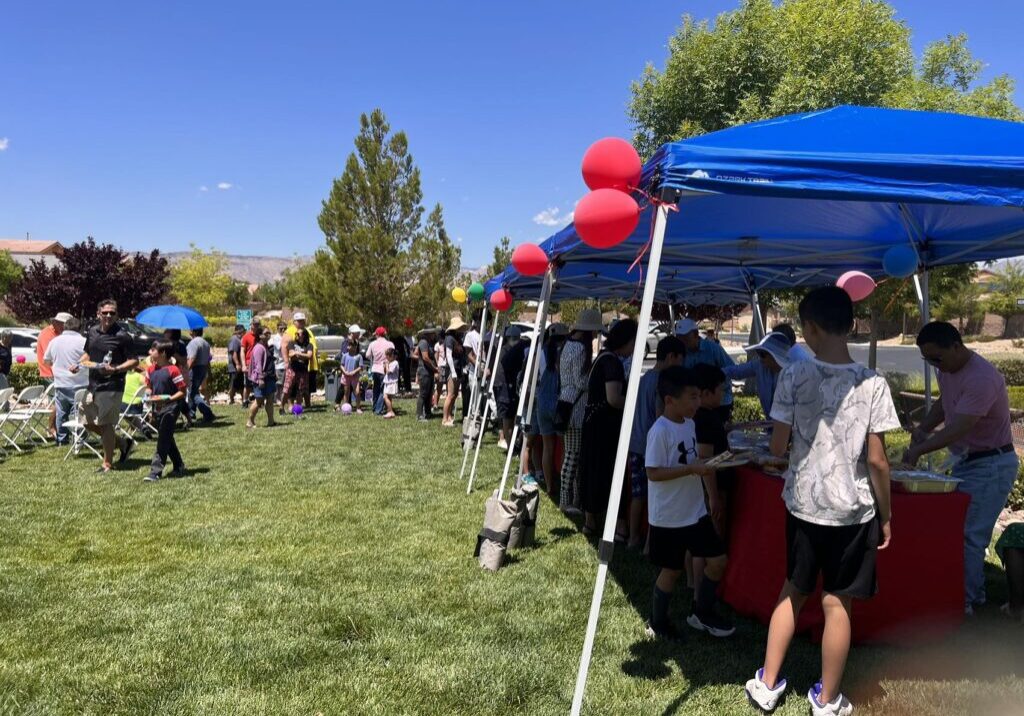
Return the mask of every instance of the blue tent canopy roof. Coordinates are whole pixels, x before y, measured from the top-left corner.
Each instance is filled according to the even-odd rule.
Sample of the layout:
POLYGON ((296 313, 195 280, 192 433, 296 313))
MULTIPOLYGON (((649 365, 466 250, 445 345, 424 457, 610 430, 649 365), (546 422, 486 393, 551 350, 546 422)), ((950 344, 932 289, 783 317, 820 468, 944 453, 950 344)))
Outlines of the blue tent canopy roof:
MULTIPOLYGON (((747 290, 829 283, 845 270, 856 269, 881 277, 883 255, 893 245, 913 246, 921 258, 921 268, 998 259, 1024 254, 1024 124, 950 114, 846 106, 744 125, 662 146, 644 168, 643 184, 652 194, 663 188, 683 192, 668 219, 658 297, 698 288, 697 283, 747 290), (671 280, 663 292, 660 282, 671 280)), ((636 231, 623 244, 604 251, 583 244, 571 224, 541 244, 550 257, 563 264, 564 290, 594 291, 589 296, 617 295, 623 288, 612 266, 629 266, 650 238, 653 210, 647 206, 636 231), (582 275, 598 273, 584 283, 582 275)), ((502 284, 531 296, 533 283, 510 269, 487 283, 488 294, 502 284)), ((631 296, 640 275, 633 273, 631 296)))

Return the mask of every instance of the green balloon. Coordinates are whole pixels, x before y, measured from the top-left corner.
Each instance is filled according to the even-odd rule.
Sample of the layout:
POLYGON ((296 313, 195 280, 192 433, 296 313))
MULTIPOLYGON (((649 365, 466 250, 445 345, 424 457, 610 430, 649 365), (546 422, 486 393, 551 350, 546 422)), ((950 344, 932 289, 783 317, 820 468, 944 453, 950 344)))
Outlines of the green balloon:
POLYGON ((483 285, 477 281, 471 284, 468 290, 468 295, 471 300, 475 301, 479 301, 484 298, 485 290, 483 285))

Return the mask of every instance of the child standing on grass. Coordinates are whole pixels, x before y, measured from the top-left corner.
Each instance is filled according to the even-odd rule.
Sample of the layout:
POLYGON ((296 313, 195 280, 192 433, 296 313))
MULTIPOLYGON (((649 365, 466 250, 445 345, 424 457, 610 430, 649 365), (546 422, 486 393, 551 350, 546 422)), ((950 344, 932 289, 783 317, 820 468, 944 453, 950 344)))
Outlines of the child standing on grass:
POLYGON ((631 498, 629 516, 629 548, 640 550, 643 546, 643 525, 647 514, 648 480, 645 468, 645 457, 648 433, 662 411, 657 390, 659 372, 668 367, 681 365, 685 354, 685 347, 677 336, 667 336, 660 340, 656 349, 656 362, 652 369, 643 375, 640 380, 629 452, 629 461, 631 481, 631 498))
POLYGON ((851 640, 850 614, 852 598, 869 598, 876 593, 876 553, 890 542, 890 500, 889 467, 885 452, 884 433, 900 427, 886 381, 871 370, 852 361, 845 338, 853 327, 852 299, 839 287, 825 287, 809 292, 798 307, 805 340, 817 358, 792 364, 780 374, 771 414, 774 425, 770 450, 777 458, 784 455, 793 436, 783 496, 787 509, 787 578, 770 622, 764 665, 746 685, 747 697, 765 712, 775 709, 787 686, 780 673, 801 610, 809 594, 814 591, 819 573, 823 576, 822 604, 825 617, 821 678, 807 693, 812 716, 849 716, 854 708, 839 690, 851 640))
POLYGON ((648 435, 645 458, 648 486, 649 522, 649 557, 652 564, 660 569, 653 591, 652 617, 647 629, 647 635, 674 641, 681 638, 669 617, 669 606, 676 583, 685 567, 686 552, 706 560, 704 576, 697 591, 694 609, 686 622, 692 627, 718 637, 730 636, 735 630, 731 623, 715 613, 717 587, 725 571, 727 560, 724 547, 707 512, 704 489, 706 484, 713 512, 716 508, 717 492, 714 482, 714 470, 701 462, 697 454, 697 444, 693 417, 698 409, 700 397, 692 372, 679 366, 670 366, 661 371, 658 378, 658 394, 664 403, 663 414, 655 422, 648 435))
MULTIPOLYGON (((719 367, 708 364, 698 364, 694 369, 694 376, 700 395, 700 406, 694 417, 699 457, 704 461, 729 450, 726 427, 719 409, 723 400, 727 378, 725 372, 719 367)), ((729 493, 735 481, 735 473, 730 469, 716 471, 715 480, 718 494, 717 511, 713 511, 711 516, 717 531, 724 541, 727 537, 727 529, 726 518, 729 493)))
POLYGON ((157 482, 161 477, 168 457, 172 462, 173 468, 170 477, 185 477, 185 467, 174 438, 174 431, 179 415, 181 402, 185 397, 186 382, 177 366, 171 364, 176 348, 174 341, 155 341, 149 351, 150 363, 146 377, 150 400, 158 434, 156 450, 152 461, 150 474, 144 479, 148 482, 157 482))
POLYGON ((386 411, 383 417, 388 420, 396 417, 393 407, 393 396, 397 395, 400 372, 400 368, 397 358, 397 354, 395 348, 388 348, 385 354, 386 362, 386 371, 383 382, 383 398, 386 411))
MULTIPOLYGON (((363 357, 359 350, 360 346, 357 341, 350 341, 348 345, 348 352, 340 356, 341 369, 344 386, 344 402, 352 405, 352 396, 355 395, 355 408, 357 414, 361 414, 362 392, 360 388, 360 379, 363 369, 363 357)), ((341 410, 339 405, 335 410, 341 410)))

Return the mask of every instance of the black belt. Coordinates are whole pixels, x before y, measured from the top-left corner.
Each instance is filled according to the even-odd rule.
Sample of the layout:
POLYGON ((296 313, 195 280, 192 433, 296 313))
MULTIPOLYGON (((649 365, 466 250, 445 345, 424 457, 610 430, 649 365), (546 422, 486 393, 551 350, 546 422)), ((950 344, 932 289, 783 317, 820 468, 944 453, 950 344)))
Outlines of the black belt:
POLYGON ((969 462, 975 460, 1009 453, 1014 451, 1014 448, 1012 444, 1006 444, 1006 445, 993 449, 968 453, 965 458, 965 462, 969 462))

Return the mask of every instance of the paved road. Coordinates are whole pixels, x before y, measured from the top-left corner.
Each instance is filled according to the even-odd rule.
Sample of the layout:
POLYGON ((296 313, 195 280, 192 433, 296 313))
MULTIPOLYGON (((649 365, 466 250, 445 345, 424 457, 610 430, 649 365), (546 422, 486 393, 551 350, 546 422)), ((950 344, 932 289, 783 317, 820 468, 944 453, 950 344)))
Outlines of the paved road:
MULTIPOLYGON (((924 375, 923 363, 919 352, 916 346, 879 346, 877 367, 880 372, 897 372, 911 375, 915 374, 924 375)), ((852 356, 856 361, 867 365, 869 348, 867 343, 853 344, 850 348, 852 356)), ((746 336, 725 334, 721 337, 726 339, 746 342, 746 336)), ((739 351, 730 346, 729 352, 736 355, 739 351)))

